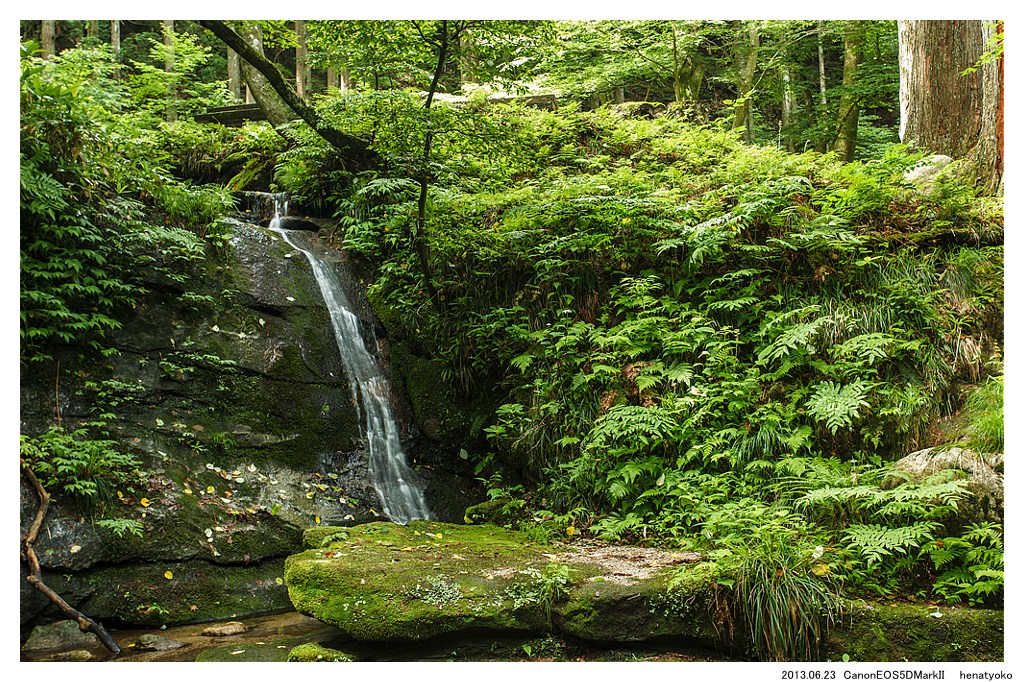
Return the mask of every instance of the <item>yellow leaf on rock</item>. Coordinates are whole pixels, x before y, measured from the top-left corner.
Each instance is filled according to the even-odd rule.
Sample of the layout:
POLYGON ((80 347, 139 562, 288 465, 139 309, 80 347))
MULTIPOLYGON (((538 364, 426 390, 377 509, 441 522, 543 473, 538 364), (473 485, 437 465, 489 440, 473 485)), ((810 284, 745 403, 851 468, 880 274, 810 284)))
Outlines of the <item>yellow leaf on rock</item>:
POLYGON ((169 570, 164 573, 164 577, 168 580, 174 579, 173 578, 173 573, 169 570))

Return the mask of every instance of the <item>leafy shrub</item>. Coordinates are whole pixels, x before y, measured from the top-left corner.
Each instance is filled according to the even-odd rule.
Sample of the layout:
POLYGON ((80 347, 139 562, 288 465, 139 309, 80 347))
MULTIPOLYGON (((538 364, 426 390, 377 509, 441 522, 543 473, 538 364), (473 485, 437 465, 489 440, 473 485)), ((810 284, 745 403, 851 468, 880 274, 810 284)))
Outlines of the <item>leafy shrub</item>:
POLYGON ((93 510, 112 500, 118 485, 141 482, 140 461, 132 455, 119 452, 115 441, 90 439, 84 429, 68 432, 59 427, 52 427, 39 437, 20 435, 20 451, 22 459, 31 467, 45 487, 67 496, 85 509, 93 510))

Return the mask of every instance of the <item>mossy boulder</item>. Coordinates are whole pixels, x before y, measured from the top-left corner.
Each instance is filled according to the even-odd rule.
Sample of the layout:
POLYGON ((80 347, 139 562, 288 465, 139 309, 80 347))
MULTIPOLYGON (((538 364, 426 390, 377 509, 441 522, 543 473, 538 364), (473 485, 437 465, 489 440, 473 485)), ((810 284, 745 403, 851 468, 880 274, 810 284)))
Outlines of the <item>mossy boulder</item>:
POLYGON ((823 644, 823 656, 828 660, 841 660, 845 654, 853 661, 889 662, 914 661, 1004 661, 1004 614, 1002 610, 921 606, 909 604, 876 604, 858 603, 846 605, 840 621, 831 631, 823 644))
POLYGON ((317 643, 306 643, 293 648, 288 654, 287 662, 351 662, 355 660, 352 656, 344 652, 329 648, 317 643))
POLYGON ((416 520, 406 525, 371 523, 343 530, 322 528, 308 530, 303 538, 308 550, 288 558, 284 571, 291 601, 299 611, 336 626, 355 639, 368 641, 423 640, 440 635, 485 630, 519 633, 553 631, 599 641, 630 641, 664 635, 686 638, 703 638, 714 627, 707 613, 659 609, 669 578, 681 563, 700 560, 698 555, 637 548, 618 549, 580 544, 545 544, 532 541, 522 533, 487 524, 468 526, 416 520))
MULTIPOLYGON (((304 533, 305 552, 287 558, 284 571, 290 598, 297 610, 341 629, 351 639, 368 642, 423 641, 444 635, 447 639, 483 633, 512 638, 547 633, 581 642, 630 644, 671 642, 673 647, 712 649, 736 658, 745 658, 751 648, 724 586, 730 583, 721 566, 695 553, 609 545, 586 541, 539 543, 523 533, 488 524, 464 526, 416 520, 405 526, 376 522, 347 528, 315 528, 304 533)), ((845 654, 859 661, 1000 660, 1003 654, 1003 611, 906 605, 848 604, 818 652, 822 660, 839 660, 845 654)))
MULTIPOLYGON (((290 608, 283 580, 283 559, 277 558, 252 566, 219 566, 203 560, 109 565, 73 573, 45 571, 43 575, 46 584, 93 619, 108 625, 122 623, 153 627, 218 620, 271 613, 290 608)), ((46 601, 41 595, 29 594, 22 602, 46 601)))

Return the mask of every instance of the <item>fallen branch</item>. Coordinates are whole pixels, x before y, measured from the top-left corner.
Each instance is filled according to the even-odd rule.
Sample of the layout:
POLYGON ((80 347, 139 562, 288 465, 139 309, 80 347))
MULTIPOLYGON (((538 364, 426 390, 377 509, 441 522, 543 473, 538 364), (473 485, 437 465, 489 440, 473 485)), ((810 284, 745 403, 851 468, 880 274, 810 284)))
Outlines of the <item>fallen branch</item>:
POLYGON ((47 512, 50 500, 50 496, 25 461, 20 460, 23 473, 35 490, 40 500, 40 504, 33 522, 27 533, 22 539, 22 552, 31 569, 31 574, 25 579, 52 602, 68 617, 77 622, 81 631, 94 633, 108 650, 119 656, 121 648, 102 625, 94 621, 72 607, 43 582, 40 564, 33 546, 47 512))

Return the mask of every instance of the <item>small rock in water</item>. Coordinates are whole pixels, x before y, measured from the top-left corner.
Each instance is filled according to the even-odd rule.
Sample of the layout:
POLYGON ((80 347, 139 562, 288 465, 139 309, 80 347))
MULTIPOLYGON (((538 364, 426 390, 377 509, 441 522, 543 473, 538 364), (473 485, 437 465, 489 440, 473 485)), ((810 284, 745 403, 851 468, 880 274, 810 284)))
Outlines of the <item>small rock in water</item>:
POLYGON ((103 645, 97 636, 91 632, 82 632, 76 622, 72 620, 63 620, 44 626, 39 626, 33 629, 27 641, 22 647, 23 651, 41 650, 65 648, 74 646, 81 647, 99 647, 103 645))
POLYGON ((202 635, 216 637, 235 635, 245 633, 248 629, 242 622, 232 621, 204 629, 201 633, 202 635))
POLYGON ((142 634, 136 642, 136 649, 142 651, 166 651, 176 649, 185 645, 173 639, 153 634, 142 634))
POLYGON ((82 649, 56 653, 55 653, 44 658, 42 661, 70 661, 79 662, 92 660, 94 658, 93 654, 86 650, 82 649))

